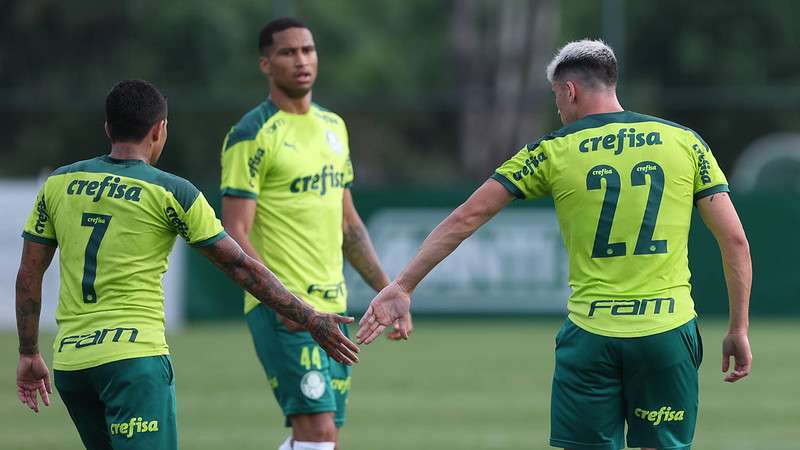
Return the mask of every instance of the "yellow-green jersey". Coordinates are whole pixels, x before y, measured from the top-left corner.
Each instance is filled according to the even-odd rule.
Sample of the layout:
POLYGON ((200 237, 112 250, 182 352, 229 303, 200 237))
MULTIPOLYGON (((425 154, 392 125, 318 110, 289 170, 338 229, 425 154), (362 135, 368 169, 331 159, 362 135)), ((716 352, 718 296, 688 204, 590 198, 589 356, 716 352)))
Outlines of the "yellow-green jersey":
POLYGON ((155 168, 139 160, 121 160, 104 156, 58 168, 48 177, 38 195, 35 206, 24 228, 23 239, 59 247, 60 281, 59 301, 56 314, 58 332, 54 345, 54 368, 60 370, 79 370, 123 359, 169 354, 164 333, 164 297, 161 281, 167 266, 167 259, 178 234, 193 246, 211 245, 225 236, 222 226, 204 197, 190 182, 155 168))
POLYGON ((499 167, 493 177, 518 198, 531 199, 552 195, 569 261, 569 280, 572 293, 568 303, 569 319, 582 328, 600 335, 620 337, 646 336, 675 328, 696 317, 690 283, 687 245, 693 204, 697 199, 728 190, 727 182, 707 144, 691 129, 654 117, 626 111, 587 116, 522 148, 515 156, 499 167))
MULTIPOLYGON (((348 137, 344 121, 337 115, 313 104, 307 114, 292 114, 279 110, 275 104, 268 100, 249 112, 230 130, 224 141, 221 158, 222 171, 221 186, 223 195, 253 199, 258 203, 249 239, 262 259, 289 290, 322 312, 342 313, 346 310, 346 290, 343 273, 342 235, 343 193, 353 182, 353 171, 349 156, 348 137)), ((245 312, 252 310, 259 302, 247 292, 245 298, 245 312)))

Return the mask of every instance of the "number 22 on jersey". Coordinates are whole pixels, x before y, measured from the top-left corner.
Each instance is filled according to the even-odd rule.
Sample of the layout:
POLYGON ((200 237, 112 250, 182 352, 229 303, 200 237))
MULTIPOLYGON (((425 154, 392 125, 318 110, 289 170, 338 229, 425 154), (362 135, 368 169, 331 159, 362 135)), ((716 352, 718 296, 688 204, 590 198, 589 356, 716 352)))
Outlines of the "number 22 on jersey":
MULTIPOLYGON (((609 243, 614 217, 617 209, 621 186, 620 173, 613 167, 609 165, 599 165, 590 169, 587 175, 586 186, 589 191, 602 189, 601 179, 606 179, 606 189, 594 241, 592 252, 592 258, 601 258, 623 256, 627 253, 626 242, 609 243)), ((631 171, 631 183, 632 187, 646 186, 648 175, 650 179, 650 187, 647 202, 633 255, 639 255, 660 254, 667 253, 667 240, 652 240, 663 194, 665 179, 664 171, 657 163, 650 161, 644 161, 635 165, 631 171)))

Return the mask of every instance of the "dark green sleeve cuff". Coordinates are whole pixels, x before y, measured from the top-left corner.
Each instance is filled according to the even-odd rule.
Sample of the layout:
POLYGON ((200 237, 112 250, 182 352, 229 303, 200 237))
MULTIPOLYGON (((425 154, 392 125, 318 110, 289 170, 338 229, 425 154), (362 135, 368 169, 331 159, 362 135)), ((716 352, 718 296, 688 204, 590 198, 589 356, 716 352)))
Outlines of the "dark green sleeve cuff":
POLYGON ((352 187, 353 183, 352 181, 350 182, 348 182, 344 184, 344 188, 349 189, 352 187))
POLYGON ((730 192, 728 184, 722 184, 720 185, 714 186, 700 191, 694 194, 694 201, 695 203, 699 200, 705 197, 715 194, 723 192, 730 192))
POLYGON ((22 234, 22 238, 30 241, 35 242, 46 245, 55 247, 59 246, 57 240, 38 236, 25 231, 22 234))
POLYGON ((238 189, 230 188, 223 188, 222 191, 222 195, 225 196, 237 197, 251 199, 257 199, 258 195, 252 192, 238 189))
POLYGON ((497 181, 507 190, 514 196, 519 199, 525 199, 525 197, 521 190, 515 185, 505 176, 496 172, 490 177, 497 181))
POLYGON ((214 236, 207 239, 189 244, 193 247, 204 247, 212 245, 217 242, 226 237, 227 233, 223 230, 214 236))

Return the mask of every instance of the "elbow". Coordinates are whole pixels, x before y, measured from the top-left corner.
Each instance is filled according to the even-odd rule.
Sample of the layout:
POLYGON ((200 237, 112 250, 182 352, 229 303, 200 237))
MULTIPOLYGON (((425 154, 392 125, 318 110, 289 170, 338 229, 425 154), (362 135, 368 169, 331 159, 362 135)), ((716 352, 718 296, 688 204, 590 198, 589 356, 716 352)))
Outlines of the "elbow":
POLYGON ((724 247, 729 251, 742 254, 748 254, 749 256, 750 250, 749 243, 747 238, 743 231, 742 233, 737 233, 727 237, 724 241, 724 247))
POLYGON ((481 215, 479 211, 467 209, 463 205, 456 209, 452 214, 452 219, 457 230, 464 231, 466 235, 470 235, 483 223, 481 215))
POLYGON ((222 223, 226 233, 234 239, 237 243, 241 243, 245 238, 246 240, 249 234, 247 230, 240 226, 235 226, 237 225, 222 223))

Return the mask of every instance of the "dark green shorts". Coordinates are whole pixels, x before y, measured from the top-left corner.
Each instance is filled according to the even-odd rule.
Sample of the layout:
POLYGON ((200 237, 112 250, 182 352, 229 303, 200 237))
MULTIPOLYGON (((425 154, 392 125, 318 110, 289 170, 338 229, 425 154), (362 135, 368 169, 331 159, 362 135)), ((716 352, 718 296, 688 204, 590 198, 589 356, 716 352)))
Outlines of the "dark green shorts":
POLYGON ((143 450, 148 449, 177 450, 176 408, 174 374, 169 356, 164 355, 121 360, 86 369, 73 371, 54 370, 55 384, 87 450, 143 450))
POLYGON ((551 402, 551 446, 576 450, 617 450, 625 447, 624 432, 626 422, 628 427, 627 444, 633 448, 648 447, 660 449, 690 449, 694 433, 698 407, 698 371, 702 358, 702 343, 695 319, 670 331, 649 336, 634 338, 616 338, 597 335, 583 330, 567 319, 556 337, 556 360, 551 402))
MULTIPOLYGON (((246 321, 250 330, 258 357, 265 370, 269 383, 286 419, 286 426, 291 426, 291 416, 297 414, 308 414, 326 412, 335 412, 335 426, 342 427, 345 421, 346 406, 351 382, 351 368, 328 357, 327 353, 317 345, 308 332, 289 332, 272 310, 263 305, 259 305, 246 315, 246 321)), ((347 326, 339 325, 344 334, 349 336, 347 326)))

